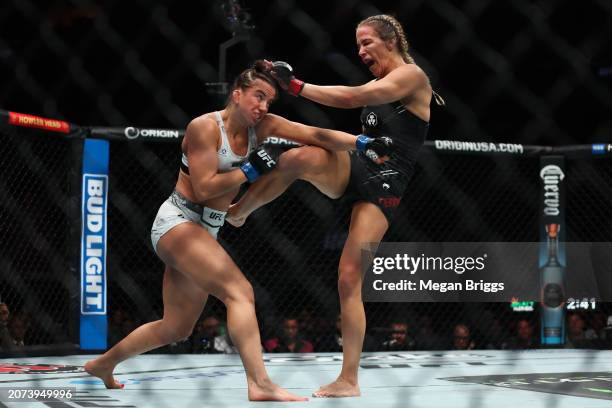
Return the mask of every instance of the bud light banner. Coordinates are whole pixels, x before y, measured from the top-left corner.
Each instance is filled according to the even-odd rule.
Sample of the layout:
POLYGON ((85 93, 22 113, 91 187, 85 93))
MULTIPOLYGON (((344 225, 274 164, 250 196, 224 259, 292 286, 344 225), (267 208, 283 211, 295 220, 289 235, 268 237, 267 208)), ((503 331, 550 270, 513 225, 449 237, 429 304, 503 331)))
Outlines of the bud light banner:
POLYGON ((82 184, 82 225, 80 279, 81 304, 80 311, 80 349, 105 349, 107 344, 107 314, 106 271, 108 175, 109 142, 104 140, 87 139, 84 146, 82 184))
POLYGON ((565 182, 566 174, 564 156, 542 156, 540 162, 540 178, 541 182, 540 215, 540 283, 541 289, 540 298, 542 309, 541 340, 543 345, 560 345, 565 343, 565 301, 567 297, 566 282, 566 273, 565 228, 565 182))

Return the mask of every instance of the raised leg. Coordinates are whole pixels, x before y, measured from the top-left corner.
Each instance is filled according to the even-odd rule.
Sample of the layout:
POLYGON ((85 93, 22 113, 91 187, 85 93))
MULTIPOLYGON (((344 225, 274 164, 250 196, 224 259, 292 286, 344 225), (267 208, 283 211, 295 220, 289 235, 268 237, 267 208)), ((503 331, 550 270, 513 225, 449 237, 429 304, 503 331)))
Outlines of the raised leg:
POLYGON ((303 147, 291 149, 283 153, 280 157, 277 169, 254 183, 240 200, 235 204, 231 206, 226 220, 235 227, 241 227, 252 212, 280 196, 295 180, 301 179, 311 183, 324 194, 332 198, 337 198, 341 196, 346 188, 350 173, 350 165, 348 152, 331 152, 321 148, 312 146, 303 146, 303 147))

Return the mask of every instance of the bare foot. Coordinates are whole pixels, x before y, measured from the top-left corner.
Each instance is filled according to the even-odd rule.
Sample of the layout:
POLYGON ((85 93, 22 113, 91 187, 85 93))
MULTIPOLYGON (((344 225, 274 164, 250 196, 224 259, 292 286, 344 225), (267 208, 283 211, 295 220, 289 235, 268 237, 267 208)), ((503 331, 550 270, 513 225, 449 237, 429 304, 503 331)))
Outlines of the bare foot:
POLYGON ((124 388, 124 384, 122 384, 115 380, 112 374, 114 366, 110 367, 106 367, 102 365, 97 361, 100 359, 96 359, 90 361, 86 363, 84 367, 85 371, 91 375, 99 378, 103 381, 106 388, 111 389, 120 389, 124 388))
POLYGON ((269 381, 262 385, 258 385, 254 382, 249 384, 248 395, 249 401, 308 401, 308 397, 303 397, 293 394, 273 383, 269 381))
POLYGON ((320 398, 334 398, 351 397, 355 397, 360 396, 360 389, 358 384, 352 384, 340 378, 337 379, 337 380, 329 384, 325 385, 321 387, 317 391, 313 393, 313 397, 320 398))
POLYGON ((240 214, 240 207, 236 204, 232 204, 229 208, 227 213, 226 220, 229 224, 237 228, 241 227, 246 221, 248 214, 240 214))

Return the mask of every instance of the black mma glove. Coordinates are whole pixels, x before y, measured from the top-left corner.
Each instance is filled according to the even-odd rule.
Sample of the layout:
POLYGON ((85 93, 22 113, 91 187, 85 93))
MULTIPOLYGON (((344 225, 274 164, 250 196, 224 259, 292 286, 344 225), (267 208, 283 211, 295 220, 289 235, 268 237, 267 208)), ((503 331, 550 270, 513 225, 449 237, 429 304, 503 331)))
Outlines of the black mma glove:
POLYGON ((389 157, 394 150, 393 142, 391 138, 385 136, 373 138, 363 135, 357 136, 356 145, 357 150, 364 152, 369 159, 379 164, 383 157, 389 157))
POLYGON ((277 81, 280 86, 290 94, 297 97, 300 93, 304 86, 304 82, 300 80, 295 78, 292 67, 287 63, 283 61, 274 61, 273 66, 270 72, 277 81))
POLYGON ((252 183, 261 175, 271 172, 276 167, 277 163, 264 146, 260 146, 249 154, 246 162, 245 162, 239 167, 244 173, 250 183, 252 183))

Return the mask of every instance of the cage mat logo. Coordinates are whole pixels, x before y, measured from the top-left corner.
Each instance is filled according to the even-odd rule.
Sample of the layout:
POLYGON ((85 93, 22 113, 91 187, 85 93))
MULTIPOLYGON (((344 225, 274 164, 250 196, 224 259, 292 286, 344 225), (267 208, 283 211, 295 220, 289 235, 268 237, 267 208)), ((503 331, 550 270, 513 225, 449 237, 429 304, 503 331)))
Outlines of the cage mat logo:
MULTIPOLYGON (((474 383, 484 385, 540 392, 573 396, 578 397, 612 400, 612 372, 569 372, 567 373, 544 373, 501 375, 477 376, 449 377, 439 379, 443 380, 467 383, 474 383)), ((578 406, 584 406, 579 403, 578 406)))
POLYGON ((3 364, 0 364, 0 374, 44 374, 67 373, 83 372, 84 371, 82 367, 68 365, 52 364, 46 364, 10 363, 3 364))

